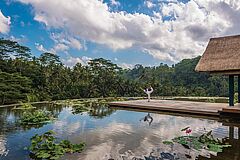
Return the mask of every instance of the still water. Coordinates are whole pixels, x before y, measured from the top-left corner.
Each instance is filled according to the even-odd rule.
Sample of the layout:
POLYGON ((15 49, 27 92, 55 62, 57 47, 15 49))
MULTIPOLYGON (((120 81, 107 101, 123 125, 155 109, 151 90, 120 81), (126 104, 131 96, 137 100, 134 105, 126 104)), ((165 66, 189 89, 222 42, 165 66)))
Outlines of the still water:
MULTIPOLYGON (((13 112, 10 108, 0 108, 0 159, 7 160, 23 160, 30 159, 28 151, 23 149, 30 145, 30 138, 36 134, 41 134, 49 130, 55 131, 58 139, 67 139, 74 143, 86 142, 86 147, 82 153, 71 154, 67 154, 61 159, 94 160, 160 160, 161 153, 166 153, 169 155, 173 155, 179 159, 200 159, 235 160, 240 159, 240 141, 238 138, 238 129, 226 125, 218 120, 212 120, 201 118, 178 116, 156 113, 150 113, 153 120, 151 124, 142 120, 148 113, 146 112, 121 110, 113 109, 106 107, 100 107, 94 108, 90 113, 72 114, 72 106, 62 106, 44 105, 44 107, 39 106, 39 108, 48 110, 56 114, 58 118, 51 123, 37 127, 25 127, 18 125, 17 121, 21 113, 18 111, 13 112), (180 130, 188 126, 192 128, 192 135, 197 136, 211 130, 216 138, 224 139, 233 146, 229 148, 224 148, 223 153, 213 153, 205 151, 198 151, 185 148, 179 144, 169 146, 162 143, 163 141, 172 139, 185 134, 180 130)), ((240 126, 239 123, 231 123, 231 125, 240 126)), ((172 156, 167 159, 174 159, 172 156)))

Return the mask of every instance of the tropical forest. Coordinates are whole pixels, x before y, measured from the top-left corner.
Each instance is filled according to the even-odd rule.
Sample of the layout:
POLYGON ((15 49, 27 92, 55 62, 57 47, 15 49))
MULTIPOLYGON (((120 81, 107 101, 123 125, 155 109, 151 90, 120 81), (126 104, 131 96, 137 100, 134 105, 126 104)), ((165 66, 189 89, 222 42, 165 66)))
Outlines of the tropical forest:
POLYGON ((140 64, 135 65, 133 68, 123 69, 109 60, 101 58, 97 58, 89 61, 87 66, 79 63, 72 67, 65 66, 57 55, 52 53, 42 53, 39 57, 35 57, 29 48, 14 41, 1 38, 0 41, 0 97, 0 104, 6 104, 17 103, 20 101, 25 102, 29 100, 34 101, 54 100, 105 97, 129 97, 144 96, 143 88, 147 87, 151 85, 154 89, 153 96, 226 96, 228 95, 228 81, 227 77, 195 72, 195 68, 201 56, 190 59, 184 59, 178 63, 170 66, 166 64, 161 63, 157 66, 151 66, 147 67, 140 64))

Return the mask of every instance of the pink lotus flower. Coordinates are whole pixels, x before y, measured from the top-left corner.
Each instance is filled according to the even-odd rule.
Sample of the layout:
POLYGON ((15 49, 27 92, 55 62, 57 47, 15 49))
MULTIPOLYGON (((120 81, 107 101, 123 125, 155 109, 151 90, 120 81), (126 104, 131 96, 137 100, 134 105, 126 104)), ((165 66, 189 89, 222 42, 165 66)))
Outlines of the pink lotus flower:
POLYGON ((186 135, 187 134, 189 134, 193 131, 189 128, 185 130, 186 135))

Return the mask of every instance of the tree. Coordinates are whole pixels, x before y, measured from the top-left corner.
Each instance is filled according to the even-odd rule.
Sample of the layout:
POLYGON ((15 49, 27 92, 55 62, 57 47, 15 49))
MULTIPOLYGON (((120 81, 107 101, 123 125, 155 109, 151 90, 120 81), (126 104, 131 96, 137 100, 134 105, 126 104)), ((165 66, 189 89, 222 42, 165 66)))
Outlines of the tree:
POLYGON ((22 101, 26 100, 27 96, 27 94, 31 92, 31 81, 29 78, 25 77, 22 76, 17 73, 10 74, 5 72, 0 72, 0 95, 1 99, 0 103, 2 104, 13 103, 17 103, 18 101, 22 101))
POLYGON ((115 90, 112 89, 114 89, 115 81, 117 74, 117 73, 120 69, 117 65, 112 63, 111 61, 103 59, 104 58, 99 58, 97 59, 92 60, 89 62, 90 72, 92 77, 91 84, 93 88, 99 95, 100 96, 106 97, 107 96, 111 96, 115 94, 115 90))
POLYGON ((61 62, 59 56, 56 55, 52 53, 46 52, 42 54, 41 54, 39 58, 39 62, 40 60, 41 65, 46 66, 53 66, 58 64, 61 65, 63 64, 61 62))
POLYGON ((30 49, 27 47, 21 45, 14 41, 2 39, 1 37, 0 42, 0 59, 7 59, 17 57, 15 58, 23 59, 27 59, 31 58, 31 56, 30 49))

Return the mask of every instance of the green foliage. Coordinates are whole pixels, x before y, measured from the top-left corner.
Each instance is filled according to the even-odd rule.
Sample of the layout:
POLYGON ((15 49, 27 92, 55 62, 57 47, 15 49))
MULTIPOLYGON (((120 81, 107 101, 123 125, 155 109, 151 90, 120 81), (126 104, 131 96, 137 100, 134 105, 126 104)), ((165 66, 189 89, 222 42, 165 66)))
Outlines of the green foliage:
POLYGON ((27 102, 35 102, 39 101, 36 95, 32 94, 27 94, 27 102))
POLYGON ((212 144, 208 144, 207 147, 209 151, 212 151, 218 153, 218 152, 222 152, 223 150, 223 148, 231 147, 231 145, 226 145, 212 144))
POLYGON ((19 102, 20 106, 21 107, 16 107, 16 106, 12 109, 14 110, 18 109, 23 110, 31 109, 35 109, 37 107, 33 107, 31 103, 29 102, 33 102, 38 100, 37 99, 35 95, 29 94, 27 96, 27 101, 28 102, 24 103, 21 101, 19 102))
POLYGON ((84 149, 85 145, 85 143, 76 144, 72 144, 71 142, 67 140, 63 140, 58 143, 56 137, 52 136, 56 133, 51 130, 41 135, 36 134, 36 135, 31 138, 31 145, 29 148, 30 152, 34 155, 31 157, 38 159, 49 159, 53 160, 61 158, 65 153, 71 153, 80 152, 84 149))
POLYGON ((238 93, 235 93, 234 96, 234 103, 238 103, 238 93))
POLYGON ((171 141, 163 141, 163 144, 168 145, 172 145, 175 144, 171 141))
POLYGON ((124 98, 106 98, 102 99, 86 99, 72 100, 68 100, 64 102, 67 103, 67 104, 72 106, 72 113, 75 114, 80 114, 84 112, 93 112, 94 110, 95 109, 103 107, 105 107, 107 106, 109 102, 114 101, 124 100, 124 98))
POLYGON ((36 110, 37 111, 29 112, 24 112, 22 116, 21 115, 19 122, 20 120, 20 124, 26 125, 43 124, 47 123, 53 120, 54 118, 54 116, 49 112, 48 111, 36 110))
POLYGON ((12 103, 17 103, 18 101, 22 101, 26 99, 26 95, 31 92, 31 80, 27 77, 21 76, 21 75, 17 73, 9 74, 11 73, 1 72, 0 70, 0 102, 1 104, 12 103))
POLYGON ((72 109, 72 113, 75 114, 79 114, 85 112, 87 112, 91 110, 90 108, 85 105, 87 104, 78 104, 80 105, 75 105, 72 109))
MULTIPOLYGON (((205 149, 209 151, 218 152, 222 152, 223 148, 227 147, 231 147, 231 145, 225 144, 218 139, 215 139, 212 134, 212 131, 208 131, 210 132, 205 133, 198 137, 192 136, 182 136, 174 138, 173 141, 174 142, 178 143, 184 146, 185 148, 190 149, 192 148, 198 150, 205 149)), ((184 129, 188 129, 188 127, 184 129)))
POLYGON ((24 103, 20 101, 19 104, 20 102, 20 107, 16 107, 16 106, 12 109, 14 110, 18 109, 23 110, 33 109, 37 107, 34 107, 30 104, 32 103, 26 102, 28 103, 24 103))
POLYGON ((22 59, 30 58, 30 49, 27 47, 19 45, 18 43, 10 40, 6 40, 1 38, 0 41, 0 59, 8 59, 12 56, 16 56, 14 57, 22 59))
POLYGON ((202 143, 206 143, 217 144, 221 144, 221 141, 219 139, 215 139, 212 134, 212 131, 210 131, 206 133, 201 135, 199 138, 199 141, 202 143))
POLYGON ((208 97, 207 102, 214 103, 217 101, 213 98, 209 98, 208 97))
POLYGON ((203 144, 200 142, 199 142, 197 137, 191 136, 181 136, 176 138, 175 139, 174 137, 173 142, 176 142, 183 145, 184 147, 189 148, 187 149, 193 148, 197 150, 199 150, 203 148, 203 144))
POLYGON ((44 52, 46 53, 41 54, 39 58, 39 60, 41 63, 41 65, 46 66, 52 66, 58 64, 62 65, 59 57, 56 55, 52 53, 44 52))

